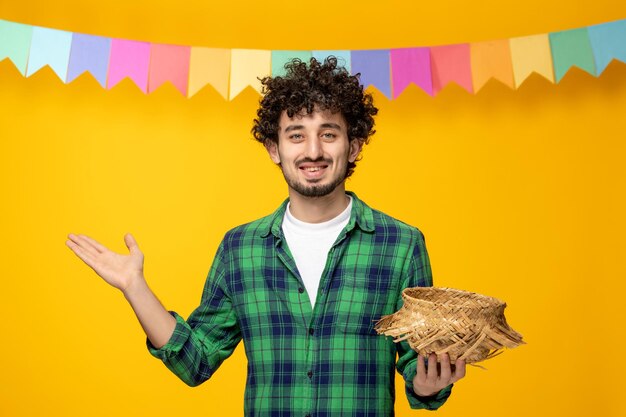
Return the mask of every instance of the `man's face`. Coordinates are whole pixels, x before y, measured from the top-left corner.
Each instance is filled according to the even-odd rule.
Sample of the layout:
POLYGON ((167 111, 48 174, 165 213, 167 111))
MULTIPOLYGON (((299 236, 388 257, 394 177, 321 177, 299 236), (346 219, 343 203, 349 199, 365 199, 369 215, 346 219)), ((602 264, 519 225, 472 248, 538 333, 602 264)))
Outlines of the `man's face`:
POLYGON ((348 162, 354 162, 361 148, 361 143, 357 140, 348 141, 347 124, 342 114, 328 111, 319 111, 316 107, 311 114, 305 115, 301 112, 290 119, 284 110, 279 121, 278 146, 273 142, 266 146, 273 161, 281 166, 283 175, 290 189, 306 197, 319 197, 331 194, 339 185, 343 190, 343 185, 347 172, 348 162))

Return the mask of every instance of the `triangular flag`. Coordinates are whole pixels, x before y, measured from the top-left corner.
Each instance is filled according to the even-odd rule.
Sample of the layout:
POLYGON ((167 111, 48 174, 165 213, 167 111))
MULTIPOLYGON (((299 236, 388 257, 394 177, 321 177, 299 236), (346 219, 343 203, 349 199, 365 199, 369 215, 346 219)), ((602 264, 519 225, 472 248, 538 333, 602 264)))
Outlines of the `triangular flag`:
POLYGON ((183 46, 164 44, 157 44, 153 43, 151 46, 150 57, 150 64, 148 88, 148 92, 152 92, 162 84, 167 81, 171 82, 184 96, 187 96, 191 47, 187 46, 183 46))
POLYGON ((287 62, 291 61, 294 58, 299 58, 300 60, 308 65, 311 57, 312 56, 311 51, 296 51, 276 50, 271 52, 271 69, 272 77, 279 76, 284 76, 286 73, 284 66, 287 62))
POLYGON ((72 44, 67 77, 67 82, 71 82, 85 71, 89 71, 102 86, 106 88, 106 81, 111 45, 111 39, 109 38, 74 33, 72 39, 72 44))
POLYGON ((360 73, 360 82, 364 89, 371 85, 375 87, 388 98, 391 99, 391 88, 390 65, 389 59, 390 55, 389 49, 376 49, 374 50, 355 50, 351 51, 351 73, 354 74, 360 73))
POLYGON ((126 77, 128 77, 145 93, 147 93, 150 56, 150 43, 144 42, 116 39, 112 39, 107 84, 108 89, 112 88, 126 77))
POLYGON ((541 75, 554 84, 554 78, 549 38, 547 34, 529 36, 512 38, 509 40, 511 53, 511 57, 515 82, 515 87, 518 88, 527 77, 533 72, 535 72, 541 75))
POLYGON ((192 47, 190 61, 189 89, 188 96, 191 97, 208 84, 212 85, 225 99, 228 99, 228 94, 229 78, 231 62, 231 49, 225 49, 196 47, 192 47))
POLYGON ((588 33, 595 60, 597 75, 601 74, 613 59, 617 59, 626 64, 626 19, 618 21, 592 26, 588 27, 588 33))
POLYGON ((478 92, 487 82, 489 79, 493 78, 514 89, 514 83, 513 70, 511 62, 511 54, 508 40, 496 40, 494 41, 475 42, 470 44, 471 60, 471 68, 474 93, 478 92))
POLYGON ((426 47, 419 48, 407 48, 391 49, 390 53, 392 77, 393 89, 393 98, 397 98, 400 94, 411 82, 415 84, 428 94, 433 96, 430 53, 430 49, 426 47))
POLYGON ((436 46, 430 48, 431 58, 431 67, 433 83, 433 92, 436 94, 450 82, 454 82, 472 94, 473 90, 469 44, 455 44, 451 45, 436 46))
POLYGON ((572 66, 576 66, 595 76, 596 72, 594 59, 587 28, 576 29, 552 33, 549 34, 556 82, 558 83, 572 66))
POLYGON ((312 51, 312 57, 313 57, 320 62, 324 63, 324 59, 332 55, 337 58, 337 63, 338 67, 344 67, 350 74, 351 70, 351 65, 350 50, 316 50, 312 51))
POLYGON ((32 26, 0 20, 0 61, 9 58, 13 63, 21 74, 25 76, 33 30, 32 26))
POLYGON ((262 85, 259 79, 270 75, 271 71, 271 51, 267 50, 239 49, 232 49, 231 58, 230 94, 229 95, 230 101, 246 88, 245 87, 250 86, 261 94, 262 85))
POLYGON ((30 76, 46 65, 50 67, 64 83, 66 82, 69 59, 72 40, 72 33, 70 32, 51 29, 34 26, 29 54, 26 76, 30 76))

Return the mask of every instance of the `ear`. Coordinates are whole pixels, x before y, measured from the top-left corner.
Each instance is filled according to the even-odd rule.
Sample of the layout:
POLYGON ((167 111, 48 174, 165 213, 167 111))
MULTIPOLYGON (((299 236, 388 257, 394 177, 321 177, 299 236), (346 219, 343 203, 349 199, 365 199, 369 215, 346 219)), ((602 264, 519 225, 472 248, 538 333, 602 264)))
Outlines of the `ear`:
POLYGON ((280 164, 280 157, 278 151, 278 144, 269 138, 268 140, 266 140, 264 145, 269 154, 270 157, 272 161, 276 164, 280 164))
POLYGON ((361 150, 363 145, 363 141, 362 141, 358 138, 354 138, 350 141, 349 146, 349 162, 355 162, 361 150))

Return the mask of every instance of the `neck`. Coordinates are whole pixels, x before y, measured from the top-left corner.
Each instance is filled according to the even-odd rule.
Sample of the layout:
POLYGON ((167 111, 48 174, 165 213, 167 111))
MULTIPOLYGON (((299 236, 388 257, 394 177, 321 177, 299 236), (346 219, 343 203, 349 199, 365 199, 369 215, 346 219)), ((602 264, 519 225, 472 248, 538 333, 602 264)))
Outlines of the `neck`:
POLYGON ((301 221, 309 223, 319 223, 327 221, 339 215, 348 205, 350 200, 345 191, 345 186, 342 184, 328 195, 321 197, 305 197, 289 188, 290 208, 290 212, 292 216, 301 221))

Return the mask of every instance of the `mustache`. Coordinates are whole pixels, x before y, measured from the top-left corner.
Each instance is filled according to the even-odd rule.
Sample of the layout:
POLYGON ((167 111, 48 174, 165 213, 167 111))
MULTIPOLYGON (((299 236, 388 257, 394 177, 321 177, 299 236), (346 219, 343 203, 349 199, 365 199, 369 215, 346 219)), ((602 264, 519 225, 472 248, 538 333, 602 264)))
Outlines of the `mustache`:
POLYGON ((332 159, 326 158, 321 157, 314 160, 314 159, 307 157, 305 157, 295 162, 295 166, 299 166, 304 163, 313 163, 324 162, 328 164, 332 164, 332 159))

